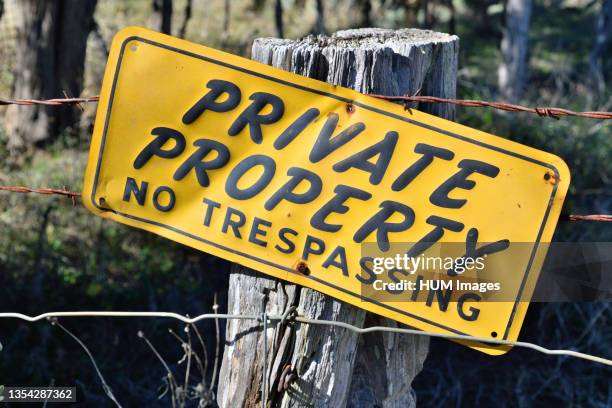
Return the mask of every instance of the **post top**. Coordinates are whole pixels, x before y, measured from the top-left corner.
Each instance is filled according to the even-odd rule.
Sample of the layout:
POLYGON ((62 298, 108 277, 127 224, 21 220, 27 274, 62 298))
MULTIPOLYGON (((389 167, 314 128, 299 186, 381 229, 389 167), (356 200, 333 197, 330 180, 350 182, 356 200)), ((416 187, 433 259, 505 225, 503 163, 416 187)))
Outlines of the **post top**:
POLYGON ((324 48, 329 47, 351 49, 375 49, 388 47, 393 48, 401 44, 403 46, 415 46, 457 42, 459 39, 457 36, 445 33, 427 30, 408 28, 395 30, 378 28, 362 28, 342 30, 334 33, 330 36, 322 35, 311 35, 297 40, 274 38, 260 38, 255 41, 262 42, 269 46, 282 46, 287 47, 312 46, 324 48))

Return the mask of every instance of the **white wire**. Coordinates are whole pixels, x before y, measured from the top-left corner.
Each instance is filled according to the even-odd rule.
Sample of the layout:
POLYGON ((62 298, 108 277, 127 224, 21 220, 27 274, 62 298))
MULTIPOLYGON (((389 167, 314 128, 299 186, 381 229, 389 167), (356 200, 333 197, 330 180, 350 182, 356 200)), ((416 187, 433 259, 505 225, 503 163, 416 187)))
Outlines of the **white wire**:
MULTIPOLYGON (((507 345, 531 349, 544 354, 570 356, 606 365, 612 367, 612 360, 572 350, 560 349, 549 349, 533 343, 517 341, 510 341, 463 335, 431 332, 411 329, 376 326, 364 328, 357 327, 343 322, 311 319, 298 316, 293 320, 304 324, 327 325, 345 328, 359 334, 374 332, 387 332, 411 334, 457 340, 471 341, 497 345, 507 345)), ((223 314, 202 314, 192 318, 171 312, 137 312, 115 311, 76 311, 72 312, 50 312, 32 316, 19 313, 0 313, 0 318, 14 318, 32 322, 55 317, 160 317, 177 319, 187 324, 192 324, 205 319, 228 319, 251 320, 261 320, 261 315, 223 314)), ((268 321, 277 321, 287 318, 279 315, 267 315, 268 321)))

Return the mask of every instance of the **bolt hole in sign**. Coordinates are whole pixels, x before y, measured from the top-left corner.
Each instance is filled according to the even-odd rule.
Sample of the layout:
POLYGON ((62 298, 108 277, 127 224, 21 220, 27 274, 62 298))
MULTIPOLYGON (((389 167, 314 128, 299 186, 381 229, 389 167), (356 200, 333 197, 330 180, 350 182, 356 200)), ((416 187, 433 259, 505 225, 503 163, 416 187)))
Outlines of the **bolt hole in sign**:
MULTIPOLYGON (((317 290, 366 310, 423 330, 475 336, 493 340, 516 341, 571 179, 566 164, 556 156, 443 119, 345 89, 142 28, 127 28, 116 34, 107 64, 83 188, 83 201, 94 214, 140 228, 272 276, 317 290)), ((503 354, 508 347, 468 341, 466 345, 491 354, 503 354)))

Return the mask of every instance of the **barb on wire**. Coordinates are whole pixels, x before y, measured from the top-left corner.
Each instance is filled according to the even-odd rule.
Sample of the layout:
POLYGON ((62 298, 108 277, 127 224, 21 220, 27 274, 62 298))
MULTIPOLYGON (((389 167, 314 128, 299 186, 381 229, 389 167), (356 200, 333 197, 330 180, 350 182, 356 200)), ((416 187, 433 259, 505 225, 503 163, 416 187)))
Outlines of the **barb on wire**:
POLYGON ((76 198, 81 196, 81 192, 74 192, 64 188, 60 189, 43 187, 45 188, 33 188, 21 186, 0 186, 0 191, 5 191, 19 193, 31 193, 47 195, 57 195, 64 196, 72 198, 76 198))
POLYGON ((542 117, 551 117, 557 119, 563 116, 570 116, 595 119, 612 119, 612 112, 598 111, 585 111, 579 112, 563 108, 555 107, 530 107, 502 102, 494 102, 488 101, 444 98, 429 96, 389 96, 370 94, 370 96, 391 101, 417 102, 430 103, 445 103, 468 107, 489 107, 504 111, 515 112, 523 112, 536 114, 542 117))
POLYGON ((567 216, 570 221, 585 221, 606 222, 612 222, 612 215, 602 214, 600 214, 582 215, 571 214, 567 216))
MULTIPOLYGON (((557 119, 564 116, 570 116, 586 118, 607 120, 612 118, 612 112, 598 111, 575 111, 558 107, 530 107, 502 102, 463 99, 443 98, 431 96, 389 96, 374 94, 368 94, 370 96, 390 101, 418 102, 427 103, 444 103, 467 107, 487 107, 510 112, 522 112, 536 114, 542 117, 551 117, 557 119)), ((82 103, 95 102, 99 102, 99 96, 91 96, 93 97, 73 98, 59 98, 43 100, 31 99, 14 99, 0 98, 0 105, 43 105, 47 106, 78 105, 82 103)))
MULTIPOLYGON (((0 185, 0 191, 5 191, 19 193, 33 193, 47 195, 57 195, 71 197, 73 200, 81 196, 81 192, 70 191, 64 188, 63 189, 47 188, 48 187, 40 188, 34 188, 19 186, 4 186, 0 185)), ((576 221, 607 222, 612 222, 612 215, 602 214, 590 214, 586 215, 571 214, 567 215, 562 215, 561 220, 576 221)))
POLYGON ((0 98, 0 105, 18 105, 31 106, 35 105, 52 106, 74 105, 78 105, 82 103, 96 102, 99 101, 99 96, 91 96, 93 97, 73 98, 58 98, 42 100, 32 99, 12 99, 0 98))
MULTIPOLYGON (((295 321, 303 324, 324 325, 329 325, 344 328, 359 334, 375 332, 389 332, 442 338, 446 339, 467 341, 495 345, 505 345, 526 348, 550 355, 563 355, 582 359, 606 365, 612 367, 612 360, 605 358, 571 350, 559 349, 549 349, 533 343, 518 341, 511 341, 472 336, 447 333, 438 333, 404 328, 376 326, 363 328, 337 321, 312 319, 296 316, 295 321)), ((219 319, 262 320, 262 314, 255 315, 237 314, 204 314, 191 318, 172 312, 132 312, 118 311, 114 312, 104 311, 82 311, 78 312, 49 312, 34 316, 10 312, 0 313, 0 318, 15 318, 31 322, 35 322, 43 319, 63 317, 159 317, 176 319, 188 324, 192 324, 205 319, 219 319)), ((268 321, 277 323, 283 319, 283 315, 266 315, 268 321)))

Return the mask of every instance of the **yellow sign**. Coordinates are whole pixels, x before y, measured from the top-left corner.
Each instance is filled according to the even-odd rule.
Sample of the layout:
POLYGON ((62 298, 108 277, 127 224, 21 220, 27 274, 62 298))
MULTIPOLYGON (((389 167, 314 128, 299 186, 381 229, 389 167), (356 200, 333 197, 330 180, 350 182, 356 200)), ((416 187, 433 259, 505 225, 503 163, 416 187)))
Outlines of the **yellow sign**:
MULTIPOLYGON (((126 28, 115 37, 107 64, 84 184, 83 202, 97 215, 141 228, 267 274, 314 289, 367 310, 424 330, 509 340, 516 340, 536 281, 571 178, 564 162, 554 155, 386 101, 287 72, 203 46, 139 28, 126 28), (397 270, 398 262, 443 255, 433 243, 461 243, 462 250, 451 264, 440 264, 442 281, 456 281, 458 288, 436 287, 433 280, 416 291, 413 284, 425 281, 431 269, 397 270), (468 262, 457 263, 470 257, 488 267, 469 276, 468 262), (372 253, 390 254, 400 246, 402 252, 384 257, 372 253), (504 295, 495 292, 502 286, 504 295)), ((473 347, 492 354, 501 354, 507 349, 471 343, 473 347)))

